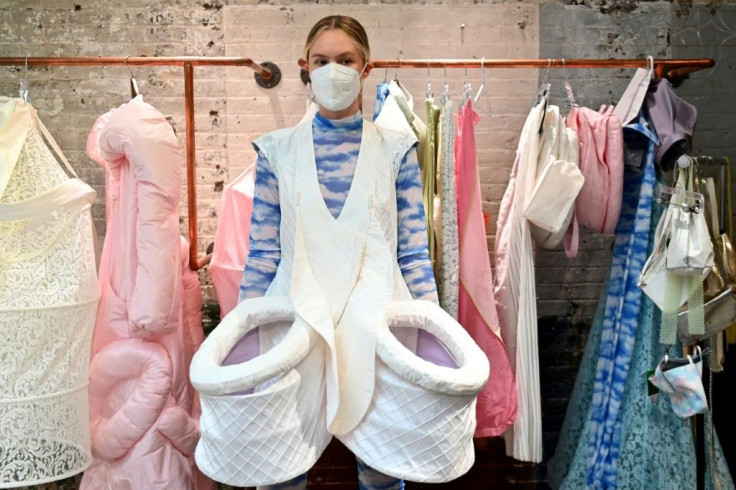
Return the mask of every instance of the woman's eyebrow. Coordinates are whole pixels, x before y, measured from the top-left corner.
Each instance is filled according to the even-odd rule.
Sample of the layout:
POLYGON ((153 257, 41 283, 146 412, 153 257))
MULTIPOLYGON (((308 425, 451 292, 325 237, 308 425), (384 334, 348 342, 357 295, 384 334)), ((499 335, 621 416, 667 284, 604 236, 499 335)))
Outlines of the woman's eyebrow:
MULTIPOLYGON (((345 52, 339 54, 335 56, 337 58, 349 56, 355 56, 355 53, 351 52, 345 52)), ((315 57, 320 57, 325 58, 329 57, 329 56, 319 53, 315 52, 310 54, 310 58, 315 57)))

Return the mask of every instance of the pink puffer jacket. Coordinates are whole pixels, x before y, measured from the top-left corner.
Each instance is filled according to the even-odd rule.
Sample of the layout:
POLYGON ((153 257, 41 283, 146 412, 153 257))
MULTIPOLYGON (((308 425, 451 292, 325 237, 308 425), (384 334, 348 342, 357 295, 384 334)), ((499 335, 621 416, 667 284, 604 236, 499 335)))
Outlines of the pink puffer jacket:
POLYGON ((214 488, 213 482, 202 477, 194 465, 193 452, 199 437, 199 407, 195 392, 187 380, 191 357, 203 340, 201 321, 201 288, 197 275, 188 266, 187 244, 179 232, 178 211, 181 181, 178 145, 172 129, 162 114, 138 97, 98 118, 88 139, 87 154, 106 170, 107 227, 98 279, 101 295, 94 335, 90 371, 90 409, 93 464, 84 474, 81 489, 173 489, 214 488))

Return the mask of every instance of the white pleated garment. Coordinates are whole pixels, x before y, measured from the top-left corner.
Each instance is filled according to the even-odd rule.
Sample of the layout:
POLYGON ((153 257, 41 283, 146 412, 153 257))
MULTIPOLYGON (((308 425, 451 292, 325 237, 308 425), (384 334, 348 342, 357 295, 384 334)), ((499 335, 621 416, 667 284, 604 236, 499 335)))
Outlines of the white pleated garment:
POLYGON ((515 376, 518 404, 518 412, 514 425, 505 432, 507 454, 521 461, 542 462, 541 404, 539 382, 536 295, 531 227, 523 215, 534 187, 540 146, 539 131, 546 105, 541 103, 532 108, 523 127, 509 184, 502 200, 497 225, 495 260, 496 267, 495 284, 495 295, 501 331, 515 376))

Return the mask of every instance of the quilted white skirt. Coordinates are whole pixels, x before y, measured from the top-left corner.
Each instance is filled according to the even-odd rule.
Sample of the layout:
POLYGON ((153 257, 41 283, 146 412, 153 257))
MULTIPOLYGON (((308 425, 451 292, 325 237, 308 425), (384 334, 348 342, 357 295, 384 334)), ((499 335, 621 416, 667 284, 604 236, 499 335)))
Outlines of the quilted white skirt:
POLYGON ((331 439, 326 429, 324 359, 324 344, 313 330, 296 318, 290 300, 285 297, 263 297, 246 300, 237 305, 205 340, 193 359, 190 369, 191 384, 199 391, 202 409, 200 421, 201 438, 195 452, 196 463, 203 473, 219 482, 240 486, 268 485, 286 481, 305 472, 313 466, 331 439), (257 328, 272 328, 288 325, 288 332, 282 341, 266 352, 240 364, 221 366, 222 362, 233 347, 246 333, 257 328))
POLYGON ((388 323, 390 328, 419 328, 432 334, 443 343, 457 364, 457 368, 440 366, 422 359, 403 346, 387 328, 379 332, 377 344, 376 383, 372 401, 365 416, 354 430, 338 438, 358 457, 371 467, 388 475, 412 481, 436 483, 450 481, 467 472, 474 463, 473 435, 476 425, 475 407, 477 394, 485 384, 489 375, 489 364, 485 355, 464 329, 436 304, 426 301, 416 300, 393 303, 389 312, 388 323))

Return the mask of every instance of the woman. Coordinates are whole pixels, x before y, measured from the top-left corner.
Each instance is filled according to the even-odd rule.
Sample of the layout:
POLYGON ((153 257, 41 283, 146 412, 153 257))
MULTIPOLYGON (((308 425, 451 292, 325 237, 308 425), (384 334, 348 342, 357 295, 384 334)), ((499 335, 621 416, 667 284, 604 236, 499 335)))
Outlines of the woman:
MULTIPOLYGON (((363 119, 360 111, 363 82, 372 69, 366 30, 353 18, 336 15, 321 19, 310 31, 305 47, 306 67, 319 111, 312 120, 294 128, 276 131, 258 139, 254 144, 258 151, 249 253, 240 289, 239 301, 268 294, 300 294, 291 275, 297 273, 291 242, 303 237, 309 264, 333 311, 344 311, 354 298, 359 271, 372 268, 387 280, 394 298, 438 300, 427 245, 427 235, 415 141, 413 137, 381 130, 363 119), (309 169, 296 170, 300 154, 312 157, 317 172, 309 169), (394 265, 381 268, 382 260, 388 256, 394 265), (287 216, 297 216, 295 225, 287 216)), ((356 333, 354 338, 343 339, 347 348, 360 346, 349 356, 352 362, 339 366, 335 375, 354 383, 356 379, 371 383, 374 348, 363 348, 372 341, 356 333)), ((368 406, 364 397, 343 410, 346 404, 342 398, 331 419, 331 433, 347 432, 368 406)), ((358 461, 360 488, 403 489, 403 481, 379 473, 358 461)), ((420 348, 429 340, 415 334, 402 339, 411 348, 420 348)), ((306 486, 305 475, 271 488, 302 488, 306 486)), ((360 298, 363 303, 382 293, 377 289, 360 298)), ((346 325, 344 338, 361 328, 346 325)), ((261 347, 277 341, 260 335, 261 347)), ((239 362, 233 351, 225 364, 239 362)))

